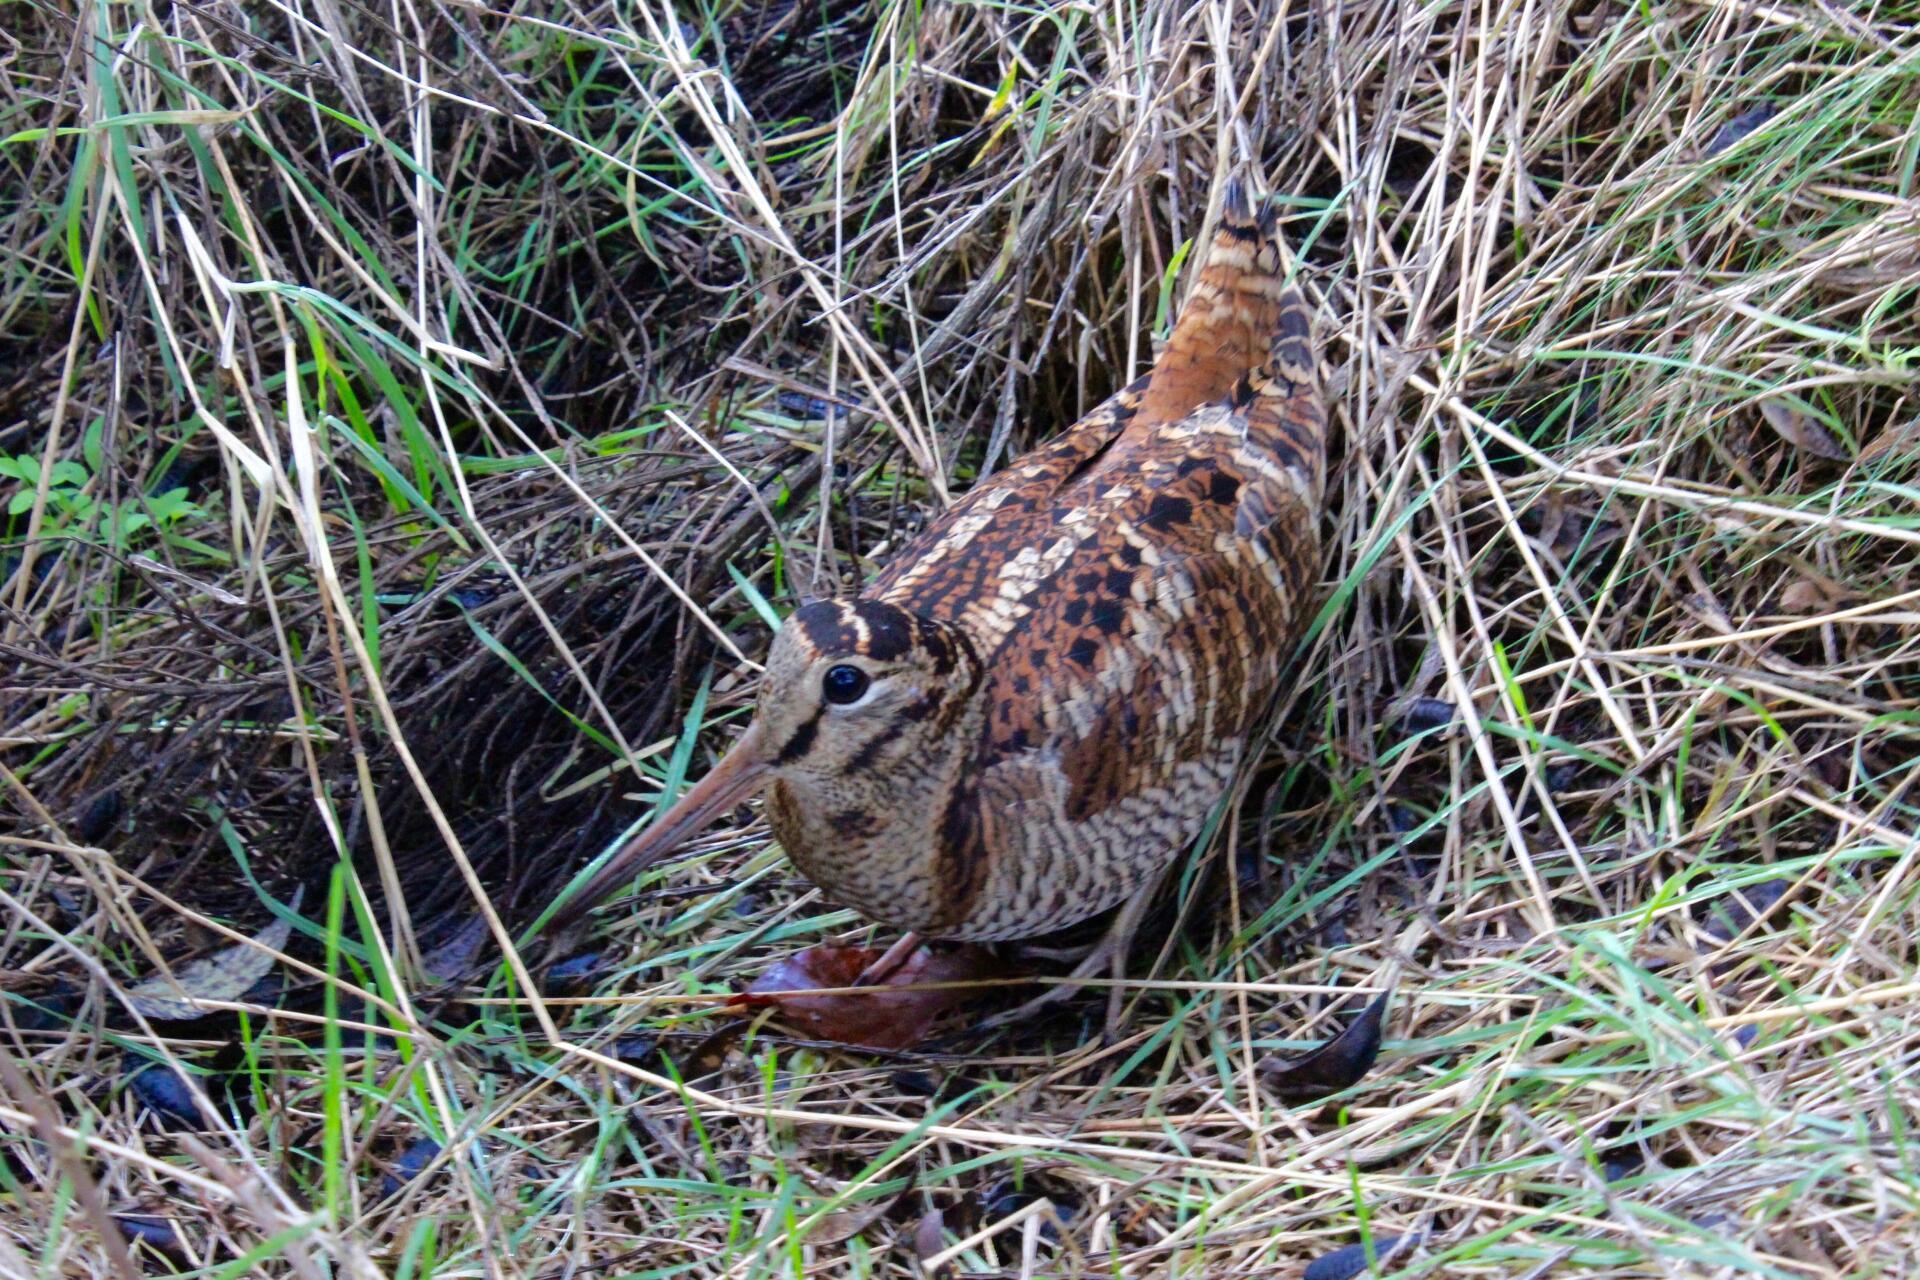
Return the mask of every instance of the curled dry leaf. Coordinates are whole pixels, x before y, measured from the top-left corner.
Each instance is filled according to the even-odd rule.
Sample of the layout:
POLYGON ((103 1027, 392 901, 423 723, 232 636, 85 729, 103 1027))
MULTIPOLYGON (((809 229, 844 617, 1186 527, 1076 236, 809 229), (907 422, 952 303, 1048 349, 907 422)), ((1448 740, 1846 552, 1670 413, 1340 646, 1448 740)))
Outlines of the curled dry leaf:
POLYGON ((551 994, 572 994, 589 988, 610 967, 608 957, 601 951, 586 951, 565 958, 551 965, 546 971, 551 994))
POLYGON ((130 1242, 150 1247, 172 1261, 183 1261, 188 1255, 172 1219, 158 1214, 136 1213, 117 1213, 112 1216, 115 1223, 130 1242))
POLYGON ((1645 1167, 1646 1159, 1642 1149, 1636 1145, 1628 1144, 1603 1152, 1600 1172, 1603 1180, 1609 1183, 1618 1182, 1637 1175, 1645 1167))
POLYGON ((849 990, 864 971, 883 954, 879 949, 820 945, 777 961, 728 1006, 737 1010, 774 1008, 780 1020, 810 1038, 872 1048, 904 1049, 924 1039, 940 1015, 976 994, 965 987, 936 985, 969 983, 989 976, 992 966, 985 949, 966 947, 918 950, 885 980, 872 986, 849 990))
POLYGON ((1309 1101, 1341 1091, 1359 1081, 1376 1061, 1381 1045, 1384 1020, 1389 994, 1383 992, 1339 1035, 1299 1058, 1283 1062, 1268 1061, 1261 1064, 1261 1071, 1281 1095, 1292 1101, 1309 1101))
POLYGON ((1536 545, 1569 566, 1591 559, 1608 546, 1624 537, 1625 529, 1619 522, 1605 518, 1595 504, 1555 491, 1548 494, 1543 503, 1523 514, 1522 526, 1530 531, 1536 545))
MULTIPOLYGON (((171 975, 159 974, 130 987, 128 994, 131 1006, 148 1019, 168 1021, 191 1020, 209 1012, 201 1002, 236 1002, 272 970, 278 952, 284 948, 291 934, 291 918, 280 917, 245 943, 238 943, 174 969, 171 975)), ((301 896, 296 893, 290 908, 297 912, 301 896)))
POLYGON ((1778 114, 1778 108, 1771 103, 1763 103, 1732 116, 1715 133, 1702 150, 1703 158, 1710 158, 1726 150, 1753 133, 1778 114))
POLYGON ((487 921, 476 914, 453 929, 434 947, 422 957, 422 967, 427 978, 433 983, 443 984, 464 978, 472 970, 482 943, 488 936, 487 921))
MULTIPOLYGON (((1301 1280, 1353 1280, 1369 1270, 1368 1242, 1362 1241, 1341 1248, 1314 1260, 1303 1271, 1301 1280)), ((1375 1273, 1382 1272, 1393 1258, 1423 1240, 1423 1233, 1416 1232, 1398 1236, 1375 1236, 1371 1242, 1375 1273)))
POLYGON ((913 1235, 913 1242, 916 1255, 923 1264, 941 1252, 945 1242, 945 1215, 942 1209, 934 1208, 922 1216, 916 1224, 913 1235))
POLYGON ((443 1149, 440 1143, 431 1138, 423 1137, 415 1141, 401 1151, 390 1163, 381 1181, 380 1198, 386 1200, 398 1195, 430 1165, 443 1149))
POLYGON ((128 1079, 128 1088, 132 1095, 165 1129, 199 1129, 205 1124, 192 1087, 188 1080, 167 1063, 154 1061, 137 1068, 128 1079))
POLYGON ((1780 437, 1797 448, 1820 457, 1837 461, 1850 461, 1851 457, 1842 442, 1827 426, 1787 397, 1776 396, 1760 401, 1759 408, 1766 421, 1780 437))
POLYGON ((924 1072, 907 1070, 891 1072, 888 1078, 890 1083, 904 1094, 922 1097, 933 1097, 938 1095, 941 1087, 940 1082, 924 1072))
POLYGON ((660 1039, 658 1035, 647 1032, 618 1037, 606 1049, 606 1053, 617 1061, 634 1064, 657 1065, 660 1049, 660 1039))
POLYGON ((741 1024, 726 1024, 696 1041, 683 1051, 671 1055, 672 1064, 684 1080, 693 1080, 710 1075, 720 1069, 745 1030, 741 1024))
POLYGON ((70 827, 71 834, 85 844, 94 845, 115 827, 124 812, 124 804, 121 792, 116 788, 106 790, 96 795, 86 804, 70 827))
POLYGON ((1885 428, 1861 452, 1859 460, 1864 463, 1876 462, 1890 456, 1908 457, 1920 451, 1920 417, 1909 422, 1885 428))
POLYGON ((1789 584, 1783 589, 1779 598, 1779 607, 1782 612, 1800 616, 1812 616, 1827 612, 1832 606, 1832 598, 1821 584, 1807 578, 1800 578, 1789 584))
POLYGON ((1407 702, 1400 718, 1403 727, 1410 735, 1445 728, 1453 723, 1457 712, 1453 703, 1444 699, 1428 697, 1416 697, 1407 702))
POLYGON ((1020 1179, 1001 1179, 982 1193, 982 1215, 988 1221, 1003 1220, 1039 1201, 1046 1201, 1038 1229, 1039 1238, 1049 1243, 1058 1244, 1063 1234, 1081 1214, 1084 1207, 1083 1197, 1062 1180, 1041 1174, 1030 1174, 1020 1179))
POLYGON ((1704 928, 1708 935, 1722 943, 1730 941, 1755 923, 1770 915, 1792 887, 1794 881, 1784 878, 1776 878, 1736 889, 1709 904, 1702 912, 1704 928))
POLYGON ((686 1083, 691 1083, 713 1075, 724 1067, 735 1046, 747 1030, 747 1024, 729 1020, 702 1035, 674 1034, 668 1037, 650 1029, 620 1036, 598 1047, 608 1058, 686 1083))
POLYGON ((821 396, 799 391, 782 390, 777 393, 776 402, 781 412, 799 421, 821 421, 833 418, 846 419, 850 408, 858 407, 844 402, 831 401, 821 396))

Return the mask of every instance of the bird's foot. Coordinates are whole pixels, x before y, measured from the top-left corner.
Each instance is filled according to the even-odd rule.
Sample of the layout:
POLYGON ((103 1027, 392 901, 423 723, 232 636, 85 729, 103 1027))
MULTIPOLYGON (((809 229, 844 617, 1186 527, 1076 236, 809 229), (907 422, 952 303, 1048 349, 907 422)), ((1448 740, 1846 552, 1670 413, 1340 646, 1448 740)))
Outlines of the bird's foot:
MULTIPOLYGON (((1085 952, 1067 976, 1041 994, 1008 1011, 990 1017, 975 1025, 977 1030, 989 1030, 1030 1019, 1039 1012, 1083 990, 1088 980, 1103 976, 1111 978, 1104 1029, 1105 1038, 1110 1041, 1117 1037, 1125 995, 1125 968, 1132 944, 1157 887, 1157 881, 1128 899, 1116 913, 1104 935, 1085 952)), ((1046 956, 1055 949, 1023 948, 1024 955, 1046 956)))
POLYGON ((853 981, 852 985, 858 987, 872 986, 884 983, 907 963, 923 944, 923 939, 916 933, 909 931, 887 949, 881 956, 866 967, 853 981))
POLYGON ((976 997, 978 984, 995 976, 996 963, 990 952, 980 947, 962 946, 931 949, 911 934, 882 955, 873 949, 821 944, 776 961, 728 1004, 736 1013, 772 1008, 782 1022, 810 1039, 870 1048, 905 1049, 922 1042, 942 1014, 976 997))

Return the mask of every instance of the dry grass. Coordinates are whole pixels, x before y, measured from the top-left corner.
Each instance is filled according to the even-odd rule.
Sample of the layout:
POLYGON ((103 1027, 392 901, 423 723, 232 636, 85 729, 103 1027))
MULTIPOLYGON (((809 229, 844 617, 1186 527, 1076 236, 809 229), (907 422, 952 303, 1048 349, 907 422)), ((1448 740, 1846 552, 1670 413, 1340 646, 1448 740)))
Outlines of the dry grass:
POLYGON ((0 454, 17 477, 0 589, 0 780, 10 808, 0 961, 0 1275, 241 1276, 1283 1275, 1353 1242, 1422 1233, 1382 1268, 1403 1275, 1906 1275, 1917 1255, 1916 837, 1920 286, 1920 10, 1910 3, 1322 3, 797 5, 201 3, 78 6, 35 0, 0 21, 0 454), (714 1030, 717 998, 784 951, 869 930, 795 879, 755 825, 658 871, 585 973, 529 996, 532 926, 559 886, 723 744, 776 611, 861 575, 944 495, 1064 424, 1150 360, 1218 175, 1250 158, 1266 172, 1324 327, 1339 433, 1322 610, 1266 766, 1175 888, 1181 926, 1136 959, 1125 1038, 1100 1044, 1097 997, 1024 1036, 881 1058, 714 1030), (1332 1104, 1286 1105, 1255 1068, 1387 985, 1397 992, 1380 1065, 1332 1104), (188 974, 200 1017, 132 988, 273 923, 283 961, 188 974))

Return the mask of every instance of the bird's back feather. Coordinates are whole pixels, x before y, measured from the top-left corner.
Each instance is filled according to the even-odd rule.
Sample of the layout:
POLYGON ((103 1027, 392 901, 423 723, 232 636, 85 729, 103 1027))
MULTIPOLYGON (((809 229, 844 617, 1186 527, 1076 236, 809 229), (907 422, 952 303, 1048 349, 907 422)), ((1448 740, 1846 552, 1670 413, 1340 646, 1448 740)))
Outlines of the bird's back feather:
POLYGON ((1178 420, 1201 405, 1228 395, 1243 376, 1266 360, 1279 321, 1284 285, 1272 211, 1252 206, 1245 181, 1237 177, 1227 182, 1218 227, 1171 335, 1155 363, 1140 399, 1136 420, 1148 425, 1178 420))

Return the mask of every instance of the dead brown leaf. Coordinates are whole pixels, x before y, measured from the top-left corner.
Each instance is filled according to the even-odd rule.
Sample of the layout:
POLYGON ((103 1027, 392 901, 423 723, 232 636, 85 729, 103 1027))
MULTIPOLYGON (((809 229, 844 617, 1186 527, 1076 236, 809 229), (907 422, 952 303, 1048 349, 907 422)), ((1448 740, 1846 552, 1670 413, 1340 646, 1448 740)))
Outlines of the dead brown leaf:
POLYGON ((914 1228, 913 1242, 916 1255, 923 1264, 940 1252, 944 1245, 945 1229, 944 1210, 935 1207, 921 1217, 914 1228))
POLYGON ((778 1019, 810 1038, 872 1048, 904 1049, 924 1039, 940 1015, 972 998, 975 993, 964 986, 940 985, 969 983, 990 976, 993 968, 989 954, 980 948, 920 949, 882 983, 854 989, 855 980, 884 953, 877 949, 823 945, 809 948, 776 962, 728 1005, 735 1009, 775 1008, 778 1019))
POLYGON ((841 1243, 860 1234, 889 1213, 913 1190, 914 1178, 910 1175, 905 1186, 896 1195, 879 1199, 855 1208, 836 1211, 823 1216, 805 1238, 807 1244, 816 1246, 841 1243))
MULTIPOLYGON (((291 918, 281 916, 246 943, 236 943, 217 952, 142 981, 128 989, 131 1006, 148 1019, 176 1021, 200 1018, 209 1011, 202 1002, 235 1002, 271 971, 277 955, 285 946, 291 934, 291 918)), ((298 910, 299 894, 295 894, 291 909, 298 910)))
POLYGON ((1910 456, 1920 451, 1920 416, 1904 424, 1885 428, 1861 451, 1859 458, 1861 462, 1872 462, 1890 456, 1910 456))
POLYGON ((1827 612, 1831 607, 1832 601, 1827 591, 1818 583, 1810 579, 1800 578, 1789 584, 1782 590, 1779 604, 1782 612, 1803 616, 1811 616, 1827 612))
POLYGON ((1714 134, 1702 149, 1702 158, 1710 158, 1728 149, 1755 132, 1778 114, 1778 107, 1772 103, 1763 103, 1732 116, 1714 134))
POLYGON ((1830 428, 1804 409, 1792 397, 1774 396, 1759 402, 1759 408, 1764 419, 1780 437, 1797 448, 1823 458, 1839 461, 1851 461, 1851 456, 1841 441, 1830 428))
POLYGON ((1261 1064, 1261 1071, 1279 1092, 1291 1100, 1306 1101, 1336 1093, 1358 1082, 1376 1061, 1380 1048, 1389 993, 1382 992, 1342 1033, 1299 1058, 1282 1062, 1270 1060, 1261 1064))

